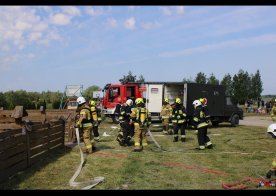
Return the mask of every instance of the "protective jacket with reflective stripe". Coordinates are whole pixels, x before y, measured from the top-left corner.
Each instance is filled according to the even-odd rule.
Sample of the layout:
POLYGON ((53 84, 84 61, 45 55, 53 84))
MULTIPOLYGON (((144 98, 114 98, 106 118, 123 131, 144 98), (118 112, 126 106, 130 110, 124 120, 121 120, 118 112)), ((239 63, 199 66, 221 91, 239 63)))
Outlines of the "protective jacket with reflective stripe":
POLYGON ((200 128, 208 126, 208 124, 205 117, 205 114, 202 107, 203 106, 199 106, 195 109, 193 119, 194 124, 198 127, 196 128, 200 128))

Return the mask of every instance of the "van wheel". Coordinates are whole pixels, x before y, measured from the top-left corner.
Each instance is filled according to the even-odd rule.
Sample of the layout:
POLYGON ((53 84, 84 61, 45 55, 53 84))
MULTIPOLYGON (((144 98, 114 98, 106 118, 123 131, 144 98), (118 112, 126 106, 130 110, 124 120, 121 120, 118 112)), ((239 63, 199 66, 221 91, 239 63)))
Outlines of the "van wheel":
POLYGON ((113 123, 118 124, 119 124, 119 116, 117 115, 112 115, 112 119, 113 123))
POLYGON ((231 126, 235 127, 239 125, 239 116, 236 114, 235 113, 232 117, 231 122, 231 126))

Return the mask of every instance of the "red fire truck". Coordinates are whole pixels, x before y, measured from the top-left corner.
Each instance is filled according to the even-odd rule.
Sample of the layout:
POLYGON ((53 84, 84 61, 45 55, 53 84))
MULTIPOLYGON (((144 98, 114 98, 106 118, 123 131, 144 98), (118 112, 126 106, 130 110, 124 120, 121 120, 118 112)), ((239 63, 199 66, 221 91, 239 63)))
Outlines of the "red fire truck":
POLYGON ((106 84, 106 85, 103 90, 104 91, 104 95, 102 107, 102 112, 105 116, 110 117, 111 117, 114 123, 118 123, 118 114, 120 106, 120 104, 125 103, 128 99, 132 99, 134 103, 136 98, 142 98, 143 96, 143 88, 140 88, 138 84, 106 84))

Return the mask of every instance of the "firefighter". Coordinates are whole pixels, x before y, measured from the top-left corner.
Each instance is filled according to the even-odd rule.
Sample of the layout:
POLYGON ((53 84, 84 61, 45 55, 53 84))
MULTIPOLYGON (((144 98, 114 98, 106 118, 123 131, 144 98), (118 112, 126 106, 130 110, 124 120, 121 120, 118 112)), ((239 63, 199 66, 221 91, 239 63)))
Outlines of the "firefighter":
POLYGON ((197 134, 199 147, 195 149, 203 150, 207 148, 206 147, 210 149, 213 148, 212 142, 211 142, 209 137, 207 136, 207 132, 208 124, 206 121, 205 114, 203 110, 201 102, 199 100, 195 100, 193 103, 195 111, 194 112, 193 121, 195 126, 198 131, 198 136, 197 134))
POLYGON ((274 101, 274 104, 271 111, 271 115, 272 121, 275 121, 276 109, 276 98, 274 101))
POLYGON ((99 136, 98 128, 101 122, 101 116, 100 109, 96 107, 96 102, 93 100, 91 100, 89 104, 91 110, 93 121, 93 130, 92 128, 93 132, 95 141, 99 142, 100 139, 99 136))
POLYGON ((130 118, 131 117, 134 123, 134 150, 135 152, 139 152, 142 151, 143 147, 147 146, 148 144, 146 136, 146 131, 149 126, 150 126, 151 122, 151 116, 148 110, 145 106, 144 102, 142 98, 137 98, 135 101, 135 108, 134 106, 131 110, 130 118))
POLYGON ((175 107, 173 108, 172 115, 172 119, 174 135, 174 139, 173 142, 177 142, 178 140, 178 134, 180 128, 181 136, 181 141, 184 142, 185 142, 186 138, 185 131, 187 125, 186 120, 186 111, 185 107, 181 104, 181 100, 180 98, 176 98, 175 103, 175 107))
POLYGON ((165 98, 163 102, 162 107, 160 114, 160 116, 162 121, 163 131, 164 134, 169 134, 169 122, 172 116, 172 108, 170 104, 169 105, 169 101, 168 98, 165 98))
POLYGON ((131 99, 129 99, 121 106, 119 114, 119 118, 121 129, 117 137, 117 140, 121 146, 126 146, 124 145, 131 146, 130 141, 134 134, 134 126, 130 117, 131 109, 133 102, 131 99))
MULTIPOLYGON (((202 109, 205 115, 206 122, 209 124, 210 117, 209 112, 207 106, 207 98, 200 98, 199 101, 200 101, 202 105, 202 109)), ((196 134, 198 134, 198 130, 196 130, 196 134)))
POLYGON ((78 128, 82 131, 83 131, 83 138, 86 149, 86 151, 85 152, 89 154, 92 153, 92 150, 96 150, 95 144, 93 137, 90 133, 93 126, 91 119, 92 119, 91 112, 88 102, 86 101, 84 97, 78 97, 78 99, 77 100, 80 113, 79 114, 79 118, 77 121, 75 126, 78 128), (91 141, 89 140, 92 139, 91 141))
POLYGON ((272 162, 271 168, 270 169, 267 173, 266 176, 268 179, 271 178, 272 175, 274 174, 276 177, 276 158, 275 156, 272 162))

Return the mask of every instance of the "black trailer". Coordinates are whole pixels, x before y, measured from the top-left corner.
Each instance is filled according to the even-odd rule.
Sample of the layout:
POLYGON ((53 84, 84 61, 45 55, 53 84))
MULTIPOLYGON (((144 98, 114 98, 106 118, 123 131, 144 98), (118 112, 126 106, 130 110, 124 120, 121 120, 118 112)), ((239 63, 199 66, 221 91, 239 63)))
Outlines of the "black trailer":
POLYGON ((193 114, 194 109, 192 104, 194 100, 201 98, 207 98, 207 104, 212 124, 215 126, 222 122, 230 122, 233 127, 239 124, 239 120, 243 118, 243 110, 236 105, 232 103, 231 98, 225 95, 225 86, 221 85, 200 84, 196 83, 185 83, 184 86, 184 92, 186 89, 186 93, 184 93, 184 103, 186 98, 186 104, 187 115, 190 119, 193 114))

